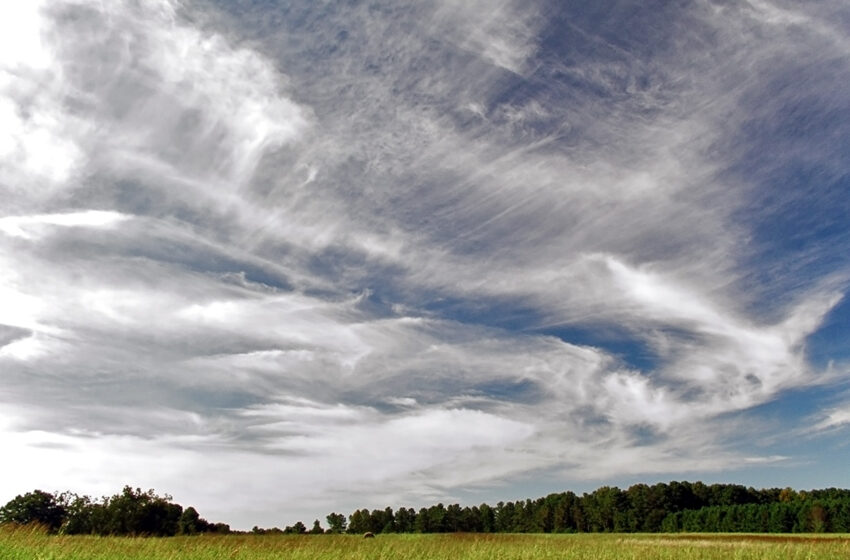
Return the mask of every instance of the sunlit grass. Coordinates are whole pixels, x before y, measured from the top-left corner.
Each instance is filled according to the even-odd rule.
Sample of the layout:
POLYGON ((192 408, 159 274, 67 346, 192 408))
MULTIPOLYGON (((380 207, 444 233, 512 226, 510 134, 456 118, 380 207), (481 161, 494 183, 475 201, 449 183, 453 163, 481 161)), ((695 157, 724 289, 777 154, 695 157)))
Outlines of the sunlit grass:
POLYGON ((719 535, 713 534, 655 535, 593 534, 571 535, 488 535, 466 534, 430 535, 380 535, 373 540, 349 535, 320 536, 240 535, 157 538, 98 537, 82 536, 50 536, 41 531, 24 528, 0 530, 0 560, 21 560, 209 560, 232 559, 254 560, 277 559, 308 560, 382 559, 391 560, 450 559, 498 560, 575 559, 579 560, 688 558, 693 559, 850 559, 850 537, 831 535, 719 535))

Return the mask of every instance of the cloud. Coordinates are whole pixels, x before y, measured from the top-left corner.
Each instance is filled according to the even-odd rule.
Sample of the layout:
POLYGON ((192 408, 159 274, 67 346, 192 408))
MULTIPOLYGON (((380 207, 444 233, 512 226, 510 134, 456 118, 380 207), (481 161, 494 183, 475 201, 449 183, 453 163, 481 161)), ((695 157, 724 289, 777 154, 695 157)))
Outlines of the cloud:
MULTIPOLYGON (((279 92, 283 81, 271 65, 254 51, 231 48, 221 36, 205 34, 180 22, 175 6, 169 3, 116 4, 107 6, 91 2, 60 2, 45 6, 35 3, 8 15, 7 21, 24 20, 32 29, 28 35, 42 38, 4 65, 3 100, 0 110, 8 137, 4 142, 4 181, 14 186, 49 179, 55 187, 84 189, 79 180, 97 173, 108 173, 116 180, 151 174, 189 192, 182 196, 227 197, 250 177, 263 152, 294 140, 307 127, 308 115, 279 92)), ((21 188, 19 205, 36 194, 21 188)))
POLYGON ((846 425, 850 424, 850 406, 846 403, 839 403, 839 404, 821 411, 809 418, 809 425, 803 428, 802 433, 809 435, 837 431, 843 429, 846 425))
MULTIPOLYGON (((440 2, 409 7, 303 4, 235 9, 206 3, 68 1, 4 8, 23 32, 0 36, 18 49, 0 49, 0 180, 10 195, 0 200, 0 355, 3 438, 23 466, 0 487, 2 495, 59 484, 98 495, 129 484, 154 487, 236 526, 278 525, 347 508, 456 499, 459 489, 509 484, 531 473, 551 473, 560 483, 654 474, 716 471, 778 461, 786 455, 739 444, 757 438, 735 415, 783 397, 785 391, 835 379, 807 362, 806 343, 846 292, 846 271, 817 238, 790 253, 772 252, 760 229, 806 196, 751 176, 740 153, 768 152, 844 169, 832 152, 805 154, 797 135, 748 133, 746 123, 783 121, 787 103, 802 95, 816 108, 845 104, 839 78, 848 70, 821 14, 796 16, 764 2, 739 9, 702 4, 643 16, 622 28, 623 11, 546 13, 546 6, 440 2), (788 77, 779 61, 810 61, 816 85, 792 84, 777 93, 768 86, 788 77)), ((772 162, 752 157, 765 176, 794 179, 772 162)), ((820 422, 824 429, 844 422, 837 411, 820 422)), ((813 221, 832 219, 817 207, 813 221)))
POLYGON ((516 73, 522 73, 528 59, 534 53, 536 32, 540 26, 540 18, 535 16, 537 10, 512 2, 460 2, 450 0, 438 3, 436 19, 457 33, 455 40, 461 48, 471 50, 477 53, 484 59, 497 66, 516 73))
POLYGON ((34 236, 33 229, 37 229, 41 226, 82 227, 113 227, 129 217, 116 212, 89 210, 89 211, 42 215, 18 216, 0 218, 0 231, 11 236, 30 238, 34 236))
POLYGON ((837 409, 830 412, 827 417, 815 425, 814 429, 819 431, 829 429, 842 427, 850 422, 850 411, 841 409, 837 409))

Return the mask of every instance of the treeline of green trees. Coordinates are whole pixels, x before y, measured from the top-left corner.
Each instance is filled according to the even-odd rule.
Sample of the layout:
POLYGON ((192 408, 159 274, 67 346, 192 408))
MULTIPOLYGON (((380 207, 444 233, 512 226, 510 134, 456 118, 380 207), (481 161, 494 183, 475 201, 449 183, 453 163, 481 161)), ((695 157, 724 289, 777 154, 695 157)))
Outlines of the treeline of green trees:
POLYGON ((671 482, 652 485, 636 484, 625 490, 607 486, 579 496, 571 492, 552 494, 540 499, 466 507, 439 504, 416 511, 410 508, 374 510, 360 509, 347 516, 335 512, 327 516, 329 531, 338 533, 479 532, 487 533, 614 532, 850 532, 850 490, 836 489, 801 491, 774 488, 757 490, 739 485, 671 482))
MULTIPOLYGON (((255 534, 396 533, 477 532, 483 533, 620 532, 850 532, 850 490, 834 488, 799 492, 789 488, 755 489, 739 485, 674 482, 651 485, 636 484, 625 490, 606 486, 580 496, 572 492, 555 493, 539 499, 466 507, 439 504, 417 510, 410 508, 360 509, 347 516, 334 512, 327 516, 327 531, 315 520, 310 530, 300 521, 283 529, 253 527, 255 534)), ((0 509, 0 523, 41 524, 53 533, 70 534, 171 536, 205 533, 231 533, 230 527, 223 523, 209 523, 192 507, 184 508, 169 497, 125 486, 121 493, 98 500, 69 493, 48 493, 40 490, 17 496, 0 509)))
POLYGON ((152 490, 144 491, 125 486, 121 493, 98 500, 70 493, 49 493, 39 490, 17 496, 0 509, 0 524, 11 523, 23 525, 35 523, 45 526, 49 532, 65 534, 172 536, 180 534, 190 535, 208 532, 230 533, 228 524, 207 522, 193 507, 184 508, 173 502, 169 495, 159 496, 152 490))

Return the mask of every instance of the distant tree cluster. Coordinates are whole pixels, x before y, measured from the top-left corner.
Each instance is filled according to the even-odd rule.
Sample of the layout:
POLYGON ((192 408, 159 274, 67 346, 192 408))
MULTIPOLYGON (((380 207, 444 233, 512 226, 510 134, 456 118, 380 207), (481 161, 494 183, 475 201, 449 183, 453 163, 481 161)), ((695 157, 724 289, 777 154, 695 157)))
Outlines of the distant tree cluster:
POLYGON ((15 497, 0 509, 0 524, 11 523, 23 525, 35 523, 45 526, 51 533, 72 534, 155 536, 192 535, 206 532, 225 533, 231 532, 229 526, 222 523, 211 523, 202 518, 193 507, 184 508, 180 505, 172 502, 170 496, 159 496, 151 490, 145 492, 126 486, 121 493, 95 501, 87 496, 79 496, 71 493, 53 494, 38 490, 15 497))
POLYGON ((439 504, 416 511, 411 508, 358 510, 346 517, 335 512, 327 516, 330 533, 414 533, 461 532, 500 533, 610 532, 850 532, 850 490, 831 489, 797 492, 789 488, 756 490, 739 485, 671 482, 652 485, 636 484, 625 490, 606 486, 580 496, 570 492, 552 494, 540 499, 466 507, 439 504))
MULTIPOLYGON (((347 516, 334 512, 327 516, 327 531, 315 520, 310 530, 301 520, 283 529, 253 527, 253 534, 430 533, 459 532, 492 533, 657 532, 748 532, 761 533, 850 532, 850 490, 836 489, 797 491, 789 488, 757 490, 739 485, 671 482, 652 485, 636 484, 625 490, 607 486, 579 496, 571 492, 555 493, 539 499, 466 507, 439 504, 417 510, 410 508, 359 509, 347 516)), ((52 494, 38 490, 16 497, 0 509, 0 523, 28 524, 38 523, 54 533, 75 534, 154 536, 193 535, 203 533, 231 533, 228 524, 207 522, 193 507, 184 508, 167 496, 126 486, 120 494, 98 500, 69 493, 52 494)))

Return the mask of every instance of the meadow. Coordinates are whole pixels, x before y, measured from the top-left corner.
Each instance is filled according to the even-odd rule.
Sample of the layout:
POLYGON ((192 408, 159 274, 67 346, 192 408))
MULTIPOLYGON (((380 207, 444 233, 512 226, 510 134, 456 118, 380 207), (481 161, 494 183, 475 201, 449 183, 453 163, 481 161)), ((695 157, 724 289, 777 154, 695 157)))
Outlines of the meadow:
POLYGON ((575 535, 483 534, 380 535, 373 539, 350 535, 298 536, 268 535, 212 535, 165 538, 144 538, 47 535, 40 531, 25 528, 7 529, 0 530, 0 560, 212 560, 229 559, 262 560, 270 559, 315 560, 375 559, 410 560, 439 559, 502 560, 573 559, 579 560, 632 559, 784 559, 850 559, 850 536, 704 534, 579 534, 575 535))

